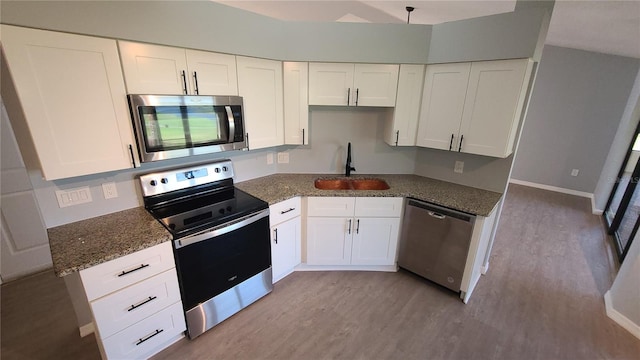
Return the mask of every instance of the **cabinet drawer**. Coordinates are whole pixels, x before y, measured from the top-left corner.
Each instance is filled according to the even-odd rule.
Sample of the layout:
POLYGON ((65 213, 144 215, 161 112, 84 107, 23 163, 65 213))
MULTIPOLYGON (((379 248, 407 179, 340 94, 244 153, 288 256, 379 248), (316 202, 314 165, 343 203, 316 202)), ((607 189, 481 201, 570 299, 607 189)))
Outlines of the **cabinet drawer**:
POLYGON ((308 197, 308 206, 307 215, 310 216, 339 217, 352 217, 354 214, 355 198, 351 197, 308 197))
POLYGON ((89 301, 90 301, 170 269, 175 267, 175 263, 171 246, 171 242, 165 242, 160 244, 93 267, 80 271, 80 276, 89 301))
POLYGON ((138 322, 171 305, 180 301, 180 293, 175 269, 171 269, 151 278, 99 299, 91 303, 94 318, 101 337, 106 338, 121 330, 138 322))
POLYGON ((301 197, 294 197, 296 198, 289 199, 270 206, 270 227, 298 216, 300 216, 301 212, 301 197))
POLYGON ((355 203, 355 217, 400 217, 402 212, 403 198, 392 198, 370 197, 357 197, 355 203))
POLYGON ((186 328, 182 304, 179 302, 142 321, 131 326, 103 340, 103 346, 108 359, 137 359, 146 358, 152 355, 166 347, 170 341, 180 335, 186 328))

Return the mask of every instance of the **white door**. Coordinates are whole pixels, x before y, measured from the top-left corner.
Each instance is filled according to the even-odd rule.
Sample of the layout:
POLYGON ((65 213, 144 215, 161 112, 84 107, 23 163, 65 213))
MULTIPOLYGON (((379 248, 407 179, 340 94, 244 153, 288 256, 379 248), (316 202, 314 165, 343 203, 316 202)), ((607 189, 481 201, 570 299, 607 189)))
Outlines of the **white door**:
POLYGON ((456 64, 449 64, 427 65, 426 70, 418 131, 417 146, 457 151, 458 135, 464 107, 471 63, 458 63, 456 64))
POLYGON ((394 265, 395 261, 399 227, 399 218, 355 218, 355 232, 353 238, 353 247, 351 257, 351 264, 360 265, 394 265))
POLYGON ((202 51, 186 50, 187 64, 189 71, 189 76, 194 95, 222 95, 237 96, 238 94, 236 59, 235 55, 222 54, 202 51))
POLYGON ((304 62, 283 62, 284 92, 284 128, 285 144, 300 145, 304 145, 309 143, 308 120, 309 116, 308 103, 308 63, 304 62))
POLYGON ((52 266, 52 262, 46 230, 37 203, 34 193, 3 104, 2 103, 1 114, 1 186, 1 215, 0 235, 1 249, 0 276, 3 281, 11 280, 52 266))
POLYGON ((118 41, 122 66, 129 94, 161 94, 170 95, 193 94, 189 86, 185 49, 123 41, 118 41))
POLYGON ((460 131, 462 142, 461 151, 481 155, 500 157, 505 157, 511 154, 514 140, 528 83, 531 61, 527 59, 477 62, 472 63, 469 79, 469 84, 460 131))
POLYGON ((309 63, 309 105, 325 105, 346 106, 350 104, 355 97, 355 89, 353 89, 354 71, 354 64, 330 63, 309 63))
POLYGON ((272 270, 274 283, 281 279, 292 271, 294 267, 300 263, 300 240, 301 218, 297 217, 278 225, 272 228, 271 235, 272 270))
POLYGON ((354 227, 353 218, 307 217, 307 264, 312 265, 350 265, 351 257, 352 235, 354 227))
POLYGON ((282 63, 277 61, 245 57, 237 57, 238 85, 239 95, 243 97, 246 131, 249 135, 249 149, 255 149, 277 146, 284 144, 283 88, 282 63))
POLYGON ((423 87, 425 65, 411 65, 401 64, 400 68, 397 93, 393 119, 391 123, 387 123, 385 129, 385 142, 390 145, 395 146, 415 146, 423 87))
POLYGON ((355 64, 354 79, 355 96, 351 97, 351 105, 360 106, 369 106, 394 107, 396 103, 396 97, 398 82, 399 65, 363 64, 355 64))

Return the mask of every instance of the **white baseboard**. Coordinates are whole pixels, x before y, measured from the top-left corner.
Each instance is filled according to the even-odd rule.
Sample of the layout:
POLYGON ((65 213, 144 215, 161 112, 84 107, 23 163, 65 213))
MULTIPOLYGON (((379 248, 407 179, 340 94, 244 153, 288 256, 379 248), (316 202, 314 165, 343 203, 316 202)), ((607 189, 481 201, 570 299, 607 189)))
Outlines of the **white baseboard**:
POLYGON ((481 267, 481 275, 486 275, 487 271, 488 273, 489 267, 489 262, 486 263, 486 264, 481 267))
POLYGON ((600 209, 596 209, 594 194, 586 192, 579 191, 558 187, 542 184, 519 180, 511 178, 509 182, 514 184, 526 186, 551 191, 572 195, 576 196, 583 197, 590 199, 592 213, 595 215, 602 215, 604 211, 600 209))
POLYGON ((393 272, 398 272, 398 267, 394 265, 310 265, 302 263, 295 267, 294 271, 370 271, 393 272))
POLYGON ((94 323, 92 322, 79 327, 80 335, 82 337, 84 337, 91 334, 95 332, 95 330, 94 323))
POLYGON ((639 339, 640 339, 640 325, 636 324, 625 316, 617 311, 613 307, 610 291, 607 291, 604 296, 605 306, 607 316, 617 323, 619 325, 628 331, 633 335, 639 339))

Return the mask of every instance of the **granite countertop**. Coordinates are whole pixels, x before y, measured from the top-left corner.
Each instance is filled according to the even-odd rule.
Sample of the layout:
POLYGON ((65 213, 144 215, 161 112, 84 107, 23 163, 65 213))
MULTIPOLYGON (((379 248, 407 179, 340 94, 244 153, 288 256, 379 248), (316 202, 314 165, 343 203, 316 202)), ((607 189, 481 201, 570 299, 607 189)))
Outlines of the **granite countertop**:
POLYGON ((171 240, 171 234, 142 207, 139 207, 47 229, 55 274, 61 277, 86 268, 171 240))
MULTIPOLYGON (((48 234, 54 269, 57 276, 61 277, 132 253, 171 240, 171 234, 142 207, 138 207, 48 229, 48 234)), ((382 178, 391 186, 389 190, 319 190, 314 187, 314 180, 318 178, 340 178, 340 175, 305 174, 276 174, 247 181, 236 183, 236 187, 266 201, 271 205, 296 196, 337 196, 410 197, 481 216, 487 216, 499 201, 502 194, 415 175, 355 175, 350 178, 382 178)))
POLYGON ((314 188, 314 180, 318 178, 344 178, 340 175, 334 174, 276 174, 234 184, 237 188, 266 201, 271 205, 295 196, 346 196, 353 197, 362 196, 385 197, 409 197, 477 215, 488 216, 500 199, 503 194, 414 175, 355 175, 350 178, 377 178, 384 179, 391 188, 387 190, 322 190, 314 188))

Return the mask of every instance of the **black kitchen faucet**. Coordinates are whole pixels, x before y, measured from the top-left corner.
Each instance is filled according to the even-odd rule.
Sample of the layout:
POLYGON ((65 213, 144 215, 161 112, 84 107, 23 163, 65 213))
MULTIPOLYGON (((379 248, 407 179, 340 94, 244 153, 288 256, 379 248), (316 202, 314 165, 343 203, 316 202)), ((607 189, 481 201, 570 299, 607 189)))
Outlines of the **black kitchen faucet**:
POLYGON ((351 171, 355 171, 356 170, 355 168, 351 166, 351 144, 349 141, 347 151, 347 155, 345 171, 345 176, 348 177, 351 175, 351 171))

